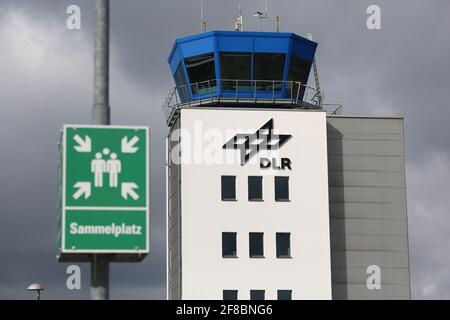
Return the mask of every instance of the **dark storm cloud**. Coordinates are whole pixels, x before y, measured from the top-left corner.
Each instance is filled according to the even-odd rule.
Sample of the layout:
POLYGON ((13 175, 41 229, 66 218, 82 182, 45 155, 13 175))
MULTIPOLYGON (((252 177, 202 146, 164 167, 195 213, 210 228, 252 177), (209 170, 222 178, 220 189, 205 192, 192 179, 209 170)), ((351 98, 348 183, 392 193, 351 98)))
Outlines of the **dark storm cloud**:
MULTIPOLYGON (((81 31, 68 31, 65 27, 65 6, 26 6, 22 1, 19 8, 9 6, 9 12, 1 11, 6 17, 0 21, 2 43, 9 45, 7 53, 0 54, 0 63, 2 67, 1 94, 0 140, 1 144, 0 162, 5 170, 0 170, 2 214, 2 227, 0 250, 5 257, 0 264, 0 298, 32 298, 30 294, 24 290, 31 281, 40 281, 47 287, 43 298, 89 298, 89 267, 82 264, 82 291, 70 291, 65 288, 66 276, 65 269, 68 264, 58 264, 55 258, 56 246, 57 143, 59 131, 63 123, 89 123, 92 100, 92 25, 83 20, 81 31), (11 242, 6 239, 14 239, 14 247, 11 242)), ((113 114, 113 123, 151 125, 152 163, 151 199, 164 199, 163 167, 164 163, 162 131, 166 129, 160 115, 159 107, 162 96, 149 96, 148 92, 137 92, 130 87, 112 61, 112 73, 117 73, 111 79, 113 114)), ((164 254, 164 201, 151 201, 151 255, 141 264, 115 264, 111 267, 111 298, 165 298, 164 254)))
MULTIPOLYGON (((450 128, 446 124, 450 116, 449 100, 450 50, 450 3, 444 0, 427 3, 419 0, 389 1, 330 0, 300 1, 269 1, 269 11, 272 16, 281 16, 281 30, 304 34, 311 31, 319 46, 317 57, 321 84, 325 91, 326 103, 343 103, 345 114, 404 115, 406 140, 413 296, 450 298, 450 288, 446 268, 449 261, 448 211, 447 190, 450 128), (366 27, 366 7, 371 4, 379 4, 382 11, 382 31, 369 31, 366 27)), ((23 290, 31 281, 43 281, 48 288, 44 296, 50 298, 88 298, 89 267, 82 264, 83 278, 82 291, 68 291, 65 287, 65 265, 55 262, 57 136, 63 123, 89 123, 92 98, 92 46, 94 31, 94 3, 90 0, 26 0, 18 1, 0 0, 0 44, 22 38, 21 29, 26 27, 33 36, 20 43, 17 49, 7 48, 0 51, 0 164, 0 186, 1 218, 0 251, 6 259, 0 261, 0 298, 26 298, 31 296, 23 290), (66 7, 71 4, 80 5, 82 12, 82 31, 70 31, 65 28, 66 7), (10 16, 26 17, 25 26, 10 16), (27 46, 30 40, 38 43, 27 46), (13 24, 16 29, 6 29, 13 24)), ((151 233, 152 253, 141 264, 114 264, 111 268, 112 298, 165 298, 164 222, 165 203, 164 162, 164 137, 168 133, 159 107, 172 82, 166 60, 174 39, 200 31, 200 1, 175 1, 111 0, 111 94, 112 120, 114 124, 150 125, 151 131, 151 205, 152 225, 151 233)), ((205 16, 209 29, 232 29, 236 15, 238 1, 205 0, 205 16)), ((245 29, 258 30, 258 23, 250 12, 263 9, 264 1, 242 0, 245 29)), ((274 30, 274 21, 265 21, 263 30, 274 30)))
MULTIPOLYGON (((450 29, 447 23, 450 17, 450 2, 440 1, 426 5, 421 1, 356 1, 352 0, 334 1, 285 1, 269 1, 270 14, 281 16, 281 31, 291 31, 301 34, 312 32, 315 39, 319 42, 318 59, 320 76, 328 103, 343 103, 347 113, 358 114, 401 114, 407 117, 406 127, 408 135, 407 143, 408 151, 418 161, 425 151, 450 148, 447 137, 450 133, 444 124, 450 113, 447 88, 450 68, 447 58, 450 54, 450 29), (366 8, 373 3, 380 5, 382 12, 382 31, 369 31, 366 27, 366 8), (431 106, 446 116, 436 117, 434 112, 429 112, 431 106), (415 147, 418 143, 422 146, 420 151, 415 147)), ((126 6, 119 2, 113 2, 113 44, 116 50, 118 64, 137 85, 158 90, 167 90, 167 85, 172 83, 165 61, 175 38, 199 32, 199 1, 179 1, 171 0, 144 5, 138 0, 132 0, 126 6)), ((231 29, 236 15, 238 1, 205 1, 205 16, 210 29, 231 29)), ((244 12, 244 25, 250 29, 258 29, 258 24, 250 13, 263 6, 264 1, 241 1, 244 12)), ((264 30, 275 30, 274 22, 269 20, 264 23, 264 30)))

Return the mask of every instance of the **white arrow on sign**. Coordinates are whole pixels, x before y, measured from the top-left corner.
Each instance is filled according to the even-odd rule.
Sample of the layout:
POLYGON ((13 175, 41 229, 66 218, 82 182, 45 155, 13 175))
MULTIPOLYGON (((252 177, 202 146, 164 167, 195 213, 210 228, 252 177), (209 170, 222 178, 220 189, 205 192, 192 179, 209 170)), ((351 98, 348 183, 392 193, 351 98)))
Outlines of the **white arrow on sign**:
POLYGON ((123 182, 121 185, 121 196, 126 200, 128 199, 128 195, 131 196, 133 200, 137 200, 139 197, 139 195, 133 190, 138 188, 138 185, 135 183, 123 182))
POLYGON ((78 199, 83 195, 84 195, 84 199, 86 199, 90 197, 91 193, 91 186, 90 182, 77 182, 73 187, 79 189, 73 194, 73 198, 77 200, 78 199))
POLYGON ((78 146, 75 146, 74 149, 79 152, 91 152, 91 141, 90 137, 86 135, 84 141, 79 135, 75 135, 74 138, 74 139, 78 144, 78 146))
POLYGON ((128 142, 128 137, 124 137, 121 142, 121 152, 124 153, 135 153, 138 149, 138 148, 134 146, 139 140, 140 139, 136 136, 135 136, 130 140, 128 142))

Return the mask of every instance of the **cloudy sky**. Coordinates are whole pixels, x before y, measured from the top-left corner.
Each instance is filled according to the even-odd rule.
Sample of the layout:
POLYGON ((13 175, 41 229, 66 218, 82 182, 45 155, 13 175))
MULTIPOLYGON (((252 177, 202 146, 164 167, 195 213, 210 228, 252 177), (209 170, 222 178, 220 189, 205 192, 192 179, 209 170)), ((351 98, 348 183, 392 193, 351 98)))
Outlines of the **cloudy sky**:
MULTIPOLYGON (((281 30, 303 34, 310 31, 319 44, 317 56, 321 85, 325 90, 326 103, 343 103, 345 114, 372 115, 404 115, 405 131, 407 163, 407 184, 412 286, 413 299, 450 298, 450 218, 449 214, 450 202, 448 183, 450 179, 450 107, 450 2, 446 0, 369 0, 278 0, 269 2, 269 14, 281 16, 281 30), (378 4, 382 11, 382 30, 369 31, 366 26, 366 9, 371 4, 378 4)), ((82 263, 82 290, 66 290, 66 264, 57 263, 55 257, 56 237, 57 143, 59 131, 64 123, 89 123, 93 92, 93 74, 94 0, 0 0, 0 299, 27 299, 32 297, 25 289, 29 283, 37 281, 45 284, 44 298, 63 299, 89 298, 89 266, 82 263), (81 7, 81 30, 67 30, 66 25, 66 9, 71 3, 81 7)), ((141 264, 112 264, 111 269, 111 299, 165 299, 164 204, 164 137, 168 131, 160 107, 172 82, 166 59, 175 38, 200 32, 200 0, 111 0, 111 69, 110 98, 113 124, 149 125, 151 129, 152 160, 151 165, 151 254, 141 264)), ((209 29, 232 29, 239 1, 206 0, 205 14, 209 29)), ((264 0, 241 0, 246 30, 258 30, 258 24, 251 12, 263 8, 264 0)), ((265 22, 264 30, 274 30, 274 24, 265 22)))

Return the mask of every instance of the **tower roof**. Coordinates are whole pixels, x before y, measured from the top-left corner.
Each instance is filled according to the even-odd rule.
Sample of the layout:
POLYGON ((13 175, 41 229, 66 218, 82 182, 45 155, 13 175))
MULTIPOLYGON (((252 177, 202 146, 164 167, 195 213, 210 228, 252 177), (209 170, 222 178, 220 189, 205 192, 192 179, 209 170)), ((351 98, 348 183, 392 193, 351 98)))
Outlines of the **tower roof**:
POLYGON ((316 89, 307 87, 310 70, 314 60, 317 43, 293 33, 264 32, 216 31, 211 31, 176 39, 169 55, 168 60, 175 84, 175 88, 170 93, 163 108, 166 114, 171 113, 174 106, 184 105, 213 104, 222 106, 239 105, 249 105, 253 107, 257 105, 289 105, 293 107, 310 108, 319 108, 320 93, 316 89))

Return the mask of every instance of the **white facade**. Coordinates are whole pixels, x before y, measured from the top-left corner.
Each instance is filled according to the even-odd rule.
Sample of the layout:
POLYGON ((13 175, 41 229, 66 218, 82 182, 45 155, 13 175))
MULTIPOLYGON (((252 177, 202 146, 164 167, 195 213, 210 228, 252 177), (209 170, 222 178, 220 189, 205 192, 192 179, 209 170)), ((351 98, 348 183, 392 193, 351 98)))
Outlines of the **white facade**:
POLYGON ((223 290, 238 290, 238 299, 250 299, 250 290, 265 290, 265 299, 277 299, 277 290, 292 290, 292 299, 331 299, 332 292, 330 250, 326 116, 325 112, 294 110, 278 110, 219 108, 188 108, 180 110, 180 115, 168 138, 168 179, 167 188, 168 264, 168 299, 223 299, 223 290), (223 145, 237 134, 254 133, 272 119, 274 133, 291 136, 279 150, 261 150, 241 166, 239 150, 223 149, 223 145), (222 232, 237 232, 237 258, 222 258, 222 232), (264 232, 264 258, 249 258, 249 232, 264 232), (221 176, 236 176, 236 201, 221 201, 221 176), (276 236, 277 232, 290 233, 291 258, 276 258, 276 236), (262 176, 263 201, 248 201, 248 176, 262 176), (275 201, 274 176, 289 176, 289 201, 275 201), (279 164, 282 157, 290 160, 291 170, 260 169, 261 157, 273 159, 279 164), (181 164, 177 165, 172 156, 181 151, 181 164), (231 157, 237 160, 232 163, 222 163, 231 157), (181 141, 180 150, 176 144, 181 141), (180 128, 180 135, 175 131, 180 128))

